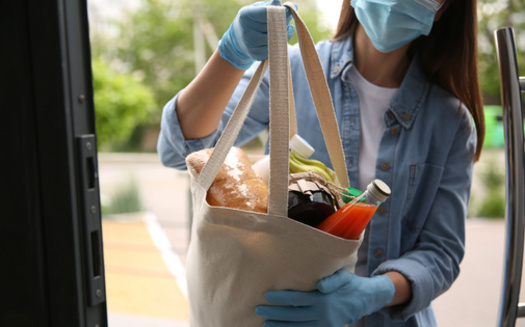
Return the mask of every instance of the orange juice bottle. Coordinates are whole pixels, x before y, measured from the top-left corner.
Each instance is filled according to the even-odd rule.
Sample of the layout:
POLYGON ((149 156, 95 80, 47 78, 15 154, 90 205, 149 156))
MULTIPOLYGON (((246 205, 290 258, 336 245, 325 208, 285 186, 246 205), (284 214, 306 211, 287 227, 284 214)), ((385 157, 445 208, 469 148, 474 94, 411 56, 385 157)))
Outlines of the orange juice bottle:
POLYGON ((366 191, 344 206, 321 222, 317 227, 326 232, 345 239, 354 240, 358 240, 368 223, 380 204, 388 199, 391 193, 390 187, 380 180, 376 179, 369 184, 366 191))

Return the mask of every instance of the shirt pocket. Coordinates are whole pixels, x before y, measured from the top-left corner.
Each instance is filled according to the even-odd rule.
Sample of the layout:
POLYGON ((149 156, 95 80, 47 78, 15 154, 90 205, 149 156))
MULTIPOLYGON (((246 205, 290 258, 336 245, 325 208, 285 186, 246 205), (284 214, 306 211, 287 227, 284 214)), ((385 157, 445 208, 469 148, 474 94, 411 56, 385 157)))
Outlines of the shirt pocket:
POLYGON ((433 204, 435 196, 439 187, 441 178, 443 173, 443 167, 426 163, 421 164, 411 164, 409 167, 409 176, 406 199, 403 211, 402 220, 404 227, 413 233, 419 233, 423 227, 429 214, 431 208, 433 204))

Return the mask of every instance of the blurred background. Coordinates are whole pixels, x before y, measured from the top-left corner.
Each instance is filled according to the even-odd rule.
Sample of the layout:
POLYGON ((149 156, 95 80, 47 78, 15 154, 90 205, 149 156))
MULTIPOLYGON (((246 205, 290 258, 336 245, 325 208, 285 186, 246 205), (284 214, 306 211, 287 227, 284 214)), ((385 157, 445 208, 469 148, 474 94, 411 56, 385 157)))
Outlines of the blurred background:
MULTIPOLYGON (((111 327, 126 326, 189 326, 185 288, 184 264, 191 217, 187 173, 163 167, 155 154, 162 107, 193 78, 216 48, 218 41, 242 6, 254 2, 243 0, 88 0, 100 178, 109 315, 111 327)), ((504 141, 501 115, 499 73, 493 31, 506 25, 515 29, 518 52, 519 72, 525 72, 525 2, 521 0, 478 0, 480 81, 484 98, 487 129, 484 153, 475 167, 475 176, 467 225, 467 252, 460 277, 451 290, 436 300, 435 305, 441 326, 495 326, 498 311, 503 259, 504 225, 504 141)), ((330 38, 336 27, 342 0, 296 0, 299 10, 315 41, 330 38)), ((249 153, 261 153, 263 144, 258 138, 244 147, 249 153)), ((295 35, 290 44, 296 43, 295 35)))

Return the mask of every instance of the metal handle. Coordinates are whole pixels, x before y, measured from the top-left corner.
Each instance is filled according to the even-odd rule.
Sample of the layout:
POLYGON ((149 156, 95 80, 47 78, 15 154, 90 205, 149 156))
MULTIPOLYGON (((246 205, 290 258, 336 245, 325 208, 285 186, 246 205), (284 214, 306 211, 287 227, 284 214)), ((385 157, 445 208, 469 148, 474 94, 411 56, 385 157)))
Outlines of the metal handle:
POLYGON ((515 326, 515 321, 517 317, 525 316, 523 305, 518 305, 522 271, 525 217, 524 209, 525 197, 524 185, 525 181, 524 141, 523 128, 523 116, 521 108, 521 91, 525 89, 525 79, 519 77, 513 28, 507 28, 496 29, 495 34, 500 72, 502 101, 506 151, 505 155, 506 165, 506 233, 504 271, 498 326, 503 327, 515 326))

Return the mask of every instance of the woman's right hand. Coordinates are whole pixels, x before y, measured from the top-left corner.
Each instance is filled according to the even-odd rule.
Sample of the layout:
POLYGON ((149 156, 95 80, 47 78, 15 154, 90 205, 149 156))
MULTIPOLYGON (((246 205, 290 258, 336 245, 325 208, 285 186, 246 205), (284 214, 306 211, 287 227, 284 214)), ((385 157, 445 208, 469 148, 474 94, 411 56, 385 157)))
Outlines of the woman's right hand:
MULTIPOLYGON (((234 66, 242 70, 246 70, 256 61, 264 61, 268 56, 267 23, 267 6, 272 5, 281 6, 281 0, 273 0, 271 1, 263 1, 241 8, 230 27, 223 36, 219 44, 219 52, 221 57, 229 62, 234 66)), ((290 10, 286 7, 288 41, 292 37, 294 30, 293 25, 290 25, 291 15, 290 10)))

